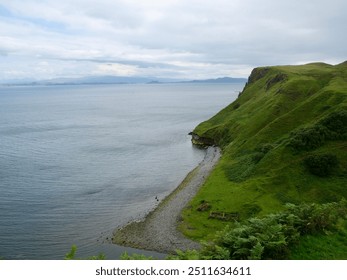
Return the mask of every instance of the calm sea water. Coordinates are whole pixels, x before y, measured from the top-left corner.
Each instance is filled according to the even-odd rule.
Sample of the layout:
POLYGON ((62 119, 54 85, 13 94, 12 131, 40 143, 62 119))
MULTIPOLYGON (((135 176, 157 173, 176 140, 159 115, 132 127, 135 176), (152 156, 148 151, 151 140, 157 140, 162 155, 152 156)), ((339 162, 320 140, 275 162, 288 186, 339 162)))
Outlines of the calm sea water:
POLYGON ((156 205, 156 195, 161 199, 171 192, 182 180, 203 158, 204 151, 192 147, 188 133, 199 123, 209 118, 235 99, 243 84, 167 84, 163 85, 121 85, 22 87, 0 87, 0 257, 7 259, 63 259, 73 243, 77 245, 79 258, 104 252, 108 259, 117 258, 122 251, 134 252, 138 251, 110 244, 109 240, 114 229, 134 219, 141 218, 156 205))

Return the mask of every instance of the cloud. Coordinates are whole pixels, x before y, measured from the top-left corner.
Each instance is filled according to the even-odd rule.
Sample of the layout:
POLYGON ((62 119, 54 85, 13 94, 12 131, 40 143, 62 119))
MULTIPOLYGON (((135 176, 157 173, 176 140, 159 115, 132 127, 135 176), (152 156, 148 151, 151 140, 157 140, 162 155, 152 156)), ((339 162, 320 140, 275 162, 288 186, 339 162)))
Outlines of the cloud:
POLYGON ((96 71, 94 71, 94 74, 105 75, 125 76, 133 76, 137 74, 138 74, 138 70, 136 66, 127 65, 114 63, 112 64, 99 64, 96 71))
POLYGON ((336 63, 346 60, 346 48, 347 38, 345 34, 347 1, 341 0, 309 0, 305 1, 245 0, 186 1, 182 0, 148 1, 122 0, 76 0, 72 1, 34 0, 21 1, 17 0, 2 0, 0 6, 0 24, 1 56, 8 55, 4 66, 13 69, 12 73, 34 75, 32 71, 26 72, 30 65, 37 65, 41 61, 49 61, 50 68, 38 68, 35 76, 43 78, 68 75, 80 76, 95 73, 122 73, 128 75, 152 75, 189 78, 227 76, 247 76, 253 67, 264 65, 283 64, 294 64, 304 61, 324 61, 330 63, 336 63))
POLYGON ((7 56, 8 54, 6 50, 4 49, 0 49, 0 56, 7 56))

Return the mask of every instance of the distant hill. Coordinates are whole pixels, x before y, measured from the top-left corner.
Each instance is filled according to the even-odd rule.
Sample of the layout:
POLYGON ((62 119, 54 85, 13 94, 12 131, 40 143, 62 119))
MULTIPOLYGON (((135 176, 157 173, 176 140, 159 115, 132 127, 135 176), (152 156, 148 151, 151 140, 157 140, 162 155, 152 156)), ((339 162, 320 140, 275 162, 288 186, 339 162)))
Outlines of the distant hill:
POLYGON ((0 84, 17 85, 77 85, 100 84, 150 84, 173 83, 245 83, 248 79, 240 78, 229 78, 227 77, 214 79, 200 80, 193 80, 189 81, 185 80, 170 78, 143 77, 114 76, 86 76, 88 77, 74 78, 58 78, 46 80, 41 80, 37 81, 28 79, 18 80, 9 80, 0 82, 0 84))
POLYGON ((183 231, 187 236, 197 239, 210 239, 216 231, 225 228, 225 222, 210 218, 209 213, 234 213, 241 221, 256 216, 262 216, 282 210, 286 203, 324 203, 338 201, 343 198, 347 198, 347 61, 335 66, 322 63, 314 63, 297 66, 279 66, 254 68, 243 90, 236 100, 210 119, 198 125, 193 132, 193 143, 198 145, 213 144, 219 145, 223 150, 222 158, 200 191, 183 214, 184 220, 183 231), (209 205, 209 212, 199 211, 203 203, 209 205))
POLYGON ((55 79, 43 81, 39 82, 39 83, 59 85, 60 84, 141 84, 152 83, 153 81, 158 82, 167 82, 176 81, 178 80, 170 79, 161 79, 146 77, 138 77, 116 76, 87 76, 89 77, 75 78, 69 78, 55 79))
POLYGON ((223 78, 209 79, 201 80, 197 80, 185 81, 188 83, 243 83, 247 82, 247 79, 243 78, 237 78, 225 77, 221 77, 223 78))

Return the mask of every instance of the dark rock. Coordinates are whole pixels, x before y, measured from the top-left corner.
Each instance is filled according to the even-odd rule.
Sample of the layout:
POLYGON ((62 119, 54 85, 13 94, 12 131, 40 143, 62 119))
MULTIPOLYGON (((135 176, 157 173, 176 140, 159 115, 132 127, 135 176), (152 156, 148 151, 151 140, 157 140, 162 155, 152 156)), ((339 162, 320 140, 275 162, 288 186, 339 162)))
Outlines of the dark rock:
POLYGON ((270 78, 267 82, 266 84, 266 88, 267 90, 271 88, 271 87, 277 83, 287 80, 287 75, 283 73, 280 73, 276 75, 275 76, 270 78))
POLYGON ((204 148, 207 147, 216 145, 215 140, 210 138, 204 137, 202 137, 197 134, 193 132, 191 132, 188 134, 192 136, 191 142, 192 140, 193 145, 204 148))
POLYGON ((252 70, 251 74, 248 79, 247 85, 248 85, 255 82, 256 81, 266 76, 266 74, 270 71, 270 67, 260 67, 252 70))

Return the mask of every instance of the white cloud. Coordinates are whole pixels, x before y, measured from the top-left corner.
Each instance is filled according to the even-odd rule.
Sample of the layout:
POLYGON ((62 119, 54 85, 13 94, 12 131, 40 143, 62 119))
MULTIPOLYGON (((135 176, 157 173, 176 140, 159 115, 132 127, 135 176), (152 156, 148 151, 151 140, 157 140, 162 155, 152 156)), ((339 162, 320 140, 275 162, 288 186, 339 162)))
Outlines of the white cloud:
POLYGON ((135 66, 118 64, 118 63, 112 63, 108 64, 101 64, 97 66, 97 70, 94 71, 94 74, 103 75, 107 75, 126 76, 133 76, 137 74, 138 74, 138 68, 135 66))
POLYGON ((25 75, 45 78, 57 76, 79 76, 96 73, 109 73, 127 75, 154 75, 175 77, 202 78, 222 76, 247 76, 252 68, 260 65, 291 64, 307 61, 342 61, 347 59, 345 28, 347 21, 345 14, 347 3, 343 0, 300 0, 285 1, 267 0, 260 1, 250 0, 216 0, 212 1, 184 0, 147 1, 125 0, 62 0, 58 1, 48 0, 0 0, 0 54, 2 58, 1 76, 5 77, 25 75), (49 67, 31 67, 42 61, 49 63, 49 67))

